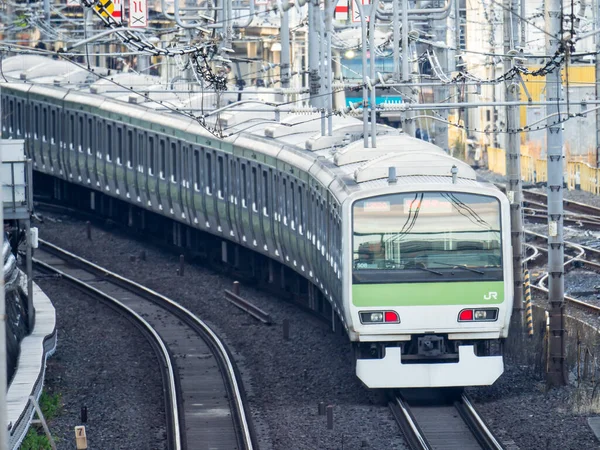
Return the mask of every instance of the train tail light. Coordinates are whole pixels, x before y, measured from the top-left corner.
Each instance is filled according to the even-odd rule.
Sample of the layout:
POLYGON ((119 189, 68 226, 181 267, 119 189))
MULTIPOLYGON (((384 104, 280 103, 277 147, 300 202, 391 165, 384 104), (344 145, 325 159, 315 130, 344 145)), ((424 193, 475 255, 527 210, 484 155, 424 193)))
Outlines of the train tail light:
POLYGON ((485 309, 465 309, 461 310, 458 316, 458 321, 461 322, 484 321, 496 321, 498 317, 498 308, 487 308, 485 309))
POLYGON ((398 313, 394 311, 364 311, 359 313, 360 319, 362 324, 371 324, 394 323, 399 323, 400 321, 398 313))

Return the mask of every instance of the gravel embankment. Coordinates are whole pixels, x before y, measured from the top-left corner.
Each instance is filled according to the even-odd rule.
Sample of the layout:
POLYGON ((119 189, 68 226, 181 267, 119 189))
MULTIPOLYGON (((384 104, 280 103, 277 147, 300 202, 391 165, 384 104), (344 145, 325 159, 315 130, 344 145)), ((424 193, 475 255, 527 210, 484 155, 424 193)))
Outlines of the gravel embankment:
MULTIPOLYGON (((47 220, 39 226, 41 237, 164 294, 188 308, 209 324, 222 337, 233 352, 242 373, 260 443, 261 450, 343 449, 405 449, 404 440, 385 402, 380 396, 364 388, 355 376, 352 351, 346 336, 333 335, 326 324, 275 297, 243 286, 241 294, 271 314, 276 324, 270 327, 260 324, 224 300, 222 294, 223 290, 230 287, 232 280, 197 265, 186 265, 184 278, 176 276, 179 260, 178 255, 168 254, 149 244, 136 241, 118 232, 110 233, 93 227, 93 241, 86 240, 84 223, 62 216, 58 221, 47 220), (334 406, 334 430, 327 430, 325 417, 316 415, 320 401, 334 406), (291 321, 290 341, 284 341, 281 324, 286 317, 291 321), (129 257, 139 255, 144 249, 146 261, 129 257)), ((121 354, 120 347, 112 347, 120 342, 127 349, 121 325, 113 330, 109 320, 95 332, 87 332, 93 348, 99 335, 104 336, 108 354, 121 354)), ((77 339, 67 344, 68 336, 59 336, 60 359, 51 360, 50 377, 54 379, 53 369, 55 364, 74 372, 81 362, 67 350, 72 346, 88 347, 77 339)), ((138 371, 121 366, 122 373, 134 383, 145 379, 144 369, 151 368, 154 362, 145 362, 138 371)), ((94 413, 104 418, 109 411, 110 391, 98 389, 98 401, 107 403, 107 410, 94 413)), ((82 325, 75 320, 61 326, 68 330, 82 325)), ((117 384, 109 372, 104 377, 112 386, 117 384)), ((154 447, 132 445, 117 448, 145 449, 154 447)), ((111 366, 116 364, 105 359, 98 366, 111 366)), ((132 404, 126 397, 116 396, 117 401, 132 404)), ((92 378, 108 368, 95 368, 92 378)), ((84 382, 77 379, 73 383, 90 384, 89 379, 84 382)), ((144 423, 132 422, 139 428, 145 427, 144 423)), ((128 423, 127 417, 122 413, 122 423, 128 423)), ((81 318, 81 324, 90 322, 87 318, 81 318)), ((116 448, 109 445, 95 448, 116 448)))
POLYGON ((75 447, 74 427, 82 424, 80 420, 81 406, 87 406, 88 420, 85 424, 89 447, 95 449, 137 449, 160 450, 166 449, 165 411, 160 372, 157 367, 157 359, 150 345, 131 322, 109 307, 89 297, 62 281, 38 276, 36 281, 53 302, 57 317, 58 346, 55 354, 48 359, 45 383, 45 390, 52 394, 60 394, 64 406, 57 417, 50 422, 51 433, 57 438, 58 449, 71 449, 75 447))

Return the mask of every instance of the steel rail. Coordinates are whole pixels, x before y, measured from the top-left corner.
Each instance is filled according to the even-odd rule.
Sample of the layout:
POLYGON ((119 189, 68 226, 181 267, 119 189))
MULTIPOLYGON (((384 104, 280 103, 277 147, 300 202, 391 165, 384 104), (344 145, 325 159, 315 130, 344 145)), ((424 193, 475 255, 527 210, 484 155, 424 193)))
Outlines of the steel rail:
POLYGON ((255 447, 251 429, 243 402, 243 398, 241 388, 237 378, 236 370, 225 346, 221 340, 206 323, 195 316, 191 311, 179 304, 157 292, 84 259, 70 252, 41 239, 39 239, 39 243, 85 266, 94 270, 106 278, 110 278, 124 288, 143 295, 148 295, 173 309, 179 313, 178 315, 182 320, 192 322, 197 329, 201 329, 218 351, 219 357, 223 362, 227 370, 227 377, 233 392, 233 398, 236 410, 236 418, 240 423, 242 437, 246 450, 253 450, 255 447))
POLYGON ((477 412, 467 394, 463 393, 461 396, 462 403, 458 409, 461 414, 466 414, 463 417, 476 437, 478 441, 485 449, 496 450, 503 450, 503 448, 497 440, 481 416, 477 412))
MULTIPOLYGON (((95 295, 108 301, 115 305, 137 321, 143 328, 148 335, 150 335, 160 350, 160 356, 163 360, 166 367, 169 400, 171 412, 172 424, 169 426, 172 431, 170 439, 174 450, 181 450, 182 446, 179 413, 179 409, 177 401, 177 391, 175 383, 175 373, 169 352, 163 340, 153 327, 140 315, 117 299, 86 283, 66 273, 55 267, 33 257, 33 263, 59 275, 63 278, 91 292, 95 295)), ((46 243, 40 239, 40 243, 46 243)))
POLYGON ((433 450, 433 447, 429 443, 411 413, 409 408, 404 400, 399 396, 395 396, 394 402, 390 402, 390 407, 395 418, 404 435, 407 440, 411 450, 433 450))

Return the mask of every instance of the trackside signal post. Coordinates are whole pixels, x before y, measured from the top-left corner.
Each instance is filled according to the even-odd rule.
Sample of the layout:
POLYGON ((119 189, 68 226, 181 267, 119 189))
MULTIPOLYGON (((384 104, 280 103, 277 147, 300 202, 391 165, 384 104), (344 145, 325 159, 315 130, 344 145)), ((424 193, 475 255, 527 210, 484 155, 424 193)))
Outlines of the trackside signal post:
MULTIPOLYGON (((562 149, 563 145, 562 120, 559 104, 554 103, 562 100, 561 66, 557 65, 554 69, 546 75, 546 91, 549 102, 546 108, 547 114, 547 165, 548 179, 547 184, 548 206, 548 279, 550 315, 549 355, 547 381, 550 386, 558 386, 566 384, 565 357, 564 296, 564 265, 563 220, 563 160, 562 149)), ((564 44, 562 40, 562 0, 545 0, 546 42, 547 55, 554 55, 564 44)))

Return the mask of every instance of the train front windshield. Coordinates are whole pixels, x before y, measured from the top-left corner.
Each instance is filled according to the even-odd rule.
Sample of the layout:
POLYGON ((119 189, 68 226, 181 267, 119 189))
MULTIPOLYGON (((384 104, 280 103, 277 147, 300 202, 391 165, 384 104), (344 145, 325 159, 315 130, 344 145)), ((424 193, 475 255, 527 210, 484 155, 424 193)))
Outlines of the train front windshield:
POLYGON ((418 281, 423 279, 445 281, 458 274, 463 279, 502 280, 502 266, 500 204, 496 198, 481 195, 451 192, 416 192, 387 195, 356 201, 353 206, 353 265, 354 283, 418 281))

